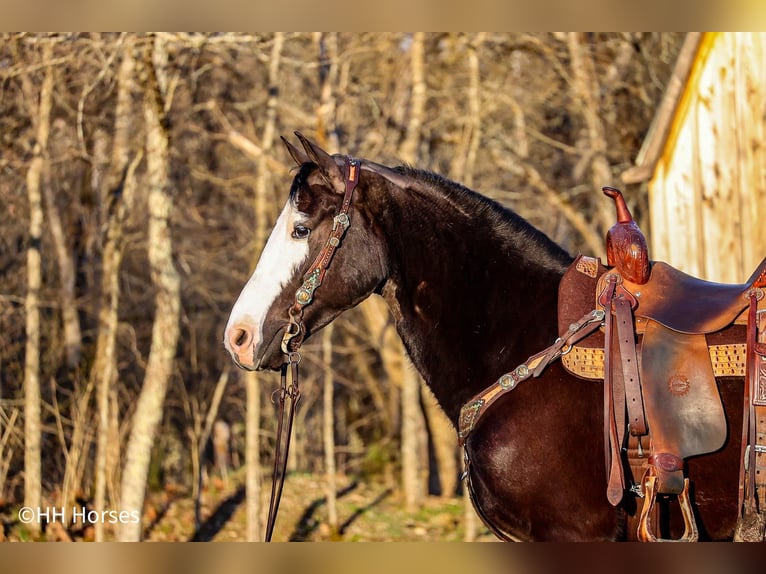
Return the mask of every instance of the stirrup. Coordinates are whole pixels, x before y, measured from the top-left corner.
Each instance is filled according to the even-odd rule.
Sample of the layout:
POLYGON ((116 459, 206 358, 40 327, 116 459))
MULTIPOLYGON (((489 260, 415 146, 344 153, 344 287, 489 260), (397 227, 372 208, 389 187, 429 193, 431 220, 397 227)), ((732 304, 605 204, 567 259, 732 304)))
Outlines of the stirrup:
POLYGON ((651 516, 656 498, 656 483, 657 477, 653 475, 648 475, 645 480, 644 485, 644 490, 645 496, 640 518, 638 529, 638 539, 642 542, 698 542, 699 535, 696 523, 691 506, 688 493, 689 487, 689 479, 685 477, 683 490, 678 496, 679 505, 680 504, 685 526, 685 530, 683 536, 677 540, 658 538, 652 531, 652 523, 651 516))

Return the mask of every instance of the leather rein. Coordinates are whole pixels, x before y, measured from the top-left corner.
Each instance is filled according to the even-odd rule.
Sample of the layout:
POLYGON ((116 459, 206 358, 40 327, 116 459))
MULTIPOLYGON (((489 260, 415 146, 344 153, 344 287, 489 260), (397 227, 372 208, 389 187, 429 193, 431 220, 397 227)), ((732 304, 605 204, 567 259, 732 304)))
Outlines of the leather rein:
POLYGON ((273 398, 278 406, 274 469, 265 538, 267 542, 271 541, 285 479, 291 434, 295 410, 300 397, 299 380, 299 364, 302 358, 298 351, 305 337, 305 326, 303 320, 304 309, 313 302, 315 293, 321 284, 340 243, 350 225, 349 211, 353 193, 358 183, 361 166, 360 160, 345 156, 344 167, 345 191, 341 206, 333 221, 333 225, 329 238, 320 252, 303 277, 303 284, 296 290, 294 303, 288 310, 289 321, 281 343, 281 349, 285 357, 281 370, 281 383, 273 398), (286 381, 290 373, 290 384, 286 381))

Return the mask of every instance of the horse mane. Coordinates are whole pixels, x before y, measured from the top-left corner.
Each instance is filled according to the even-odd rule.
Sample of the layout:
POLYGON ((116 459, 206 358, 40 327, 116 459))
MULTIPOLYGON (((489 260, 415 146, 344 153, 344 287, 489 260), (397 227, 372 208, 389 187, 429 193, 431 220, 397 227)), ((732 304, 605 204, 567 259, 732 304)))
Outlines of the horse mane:
MULTIPOLYGON (((468 218, 485 218, 493 227, 500 241, 509 248, 519 249, 523 245, 522 256, 528 260, 533 260, 542 267, 557 271, 563 272, 573 260, 572 256, 540 230, 517 213, 498 202, 446 177, 428 170, 419 169, 405 163, 392 169, 414 182, 409 189, 417 193, 436 196, 445 200, 445 205, 468 218)), ((432 201, 434 207, 440 205, 432 201)))
MULTIPOLYGON (((538 267, 562 274, 573 260, 572 256, 540 230, 518 214, 500 203, 440 174, 405 164, 388 169, 402 176, 404 180, 404 187, 399 177, 395 183, 411 196, 419 196, 426 202, 428 211, 435 212, 440 221, 457 217, 463 220, 460 224, 469 225, 480 219, 488 223, 498 245, 508 252, 516 253, 525 262, 533 263, 538 267)), ((307 162, 298 167, 289 194, 289 199, 293 201, 298 191, 316 167, 315 163, 307 162)))

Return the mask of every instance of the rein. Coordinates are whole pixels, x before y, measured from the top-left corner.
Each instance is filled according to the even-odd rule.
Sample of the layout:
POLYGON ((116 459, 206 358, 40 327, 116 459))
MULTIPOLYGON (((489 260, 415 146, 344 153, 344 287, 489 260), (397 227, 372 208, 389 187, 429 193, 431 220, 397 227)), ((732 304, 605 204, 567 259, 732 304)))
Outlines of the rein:
POLYGON ((281 387, 274 393, 278 407, 277 429, 274 466, 271 493, 265 537, 266 542, 271 541, 285 479, 291 434, 295 410, 300 397, 299 380, 299 364, 302 358, 298 351, 305 336, 305 326, 303 322, 303 309, 314 301, 314 294, 321 284, 328 268, 342 239, 350 225, 349 211, 354 190, 359 182, 360 160, 346 157, 344 169, 345 189, 343 200, 340 208, 333 220, 333 226, 328 240, 304 276, 302 285, 296 290, 294 303, 288 310, 289 322, 285 330, 281 344, 281 349, 286 358, 281 369, 281 387), (290 384, 286 381, 290 373, 290 384))

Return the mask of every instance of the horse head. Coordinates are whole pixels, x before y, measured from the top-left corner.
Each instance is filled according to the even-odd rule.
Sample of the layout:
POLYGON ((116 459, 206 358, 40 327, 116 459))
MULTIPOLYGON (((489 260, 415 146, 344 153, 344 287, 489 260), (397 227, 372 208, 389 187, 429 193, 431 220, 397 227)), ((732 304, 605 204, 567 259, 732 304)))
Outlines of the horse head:
POLYGON ((366 162, 358 162, 357 167, 363 167, 353 199, 346 208, 350 225, 334 249, 319 289, 309 297, 309 304, 300 305, 300 323, 291 320, 290 312, 296 308, 296 293, 306 282, 308 273, 320 254, 325 254, 329 237, 334 234, 335 218, 342 210, 347 187, 346 156, 329 154, 296 131, 302 150, 282 138, 288 152, 298 166, 286 203, 262 252, 259 262, 232 309, 225 331, 224 344, 238 366, 250 370, 279 368, 282 362, 284 332, 299 328, 300 339, 307 337, 329 323, 343 311, 356 305, 381 287, 386 279, 384 244, 376 229, 368 200, 373 188, 385 185, 386 174, 392 182, 398 175, 396 171, 366 162))

